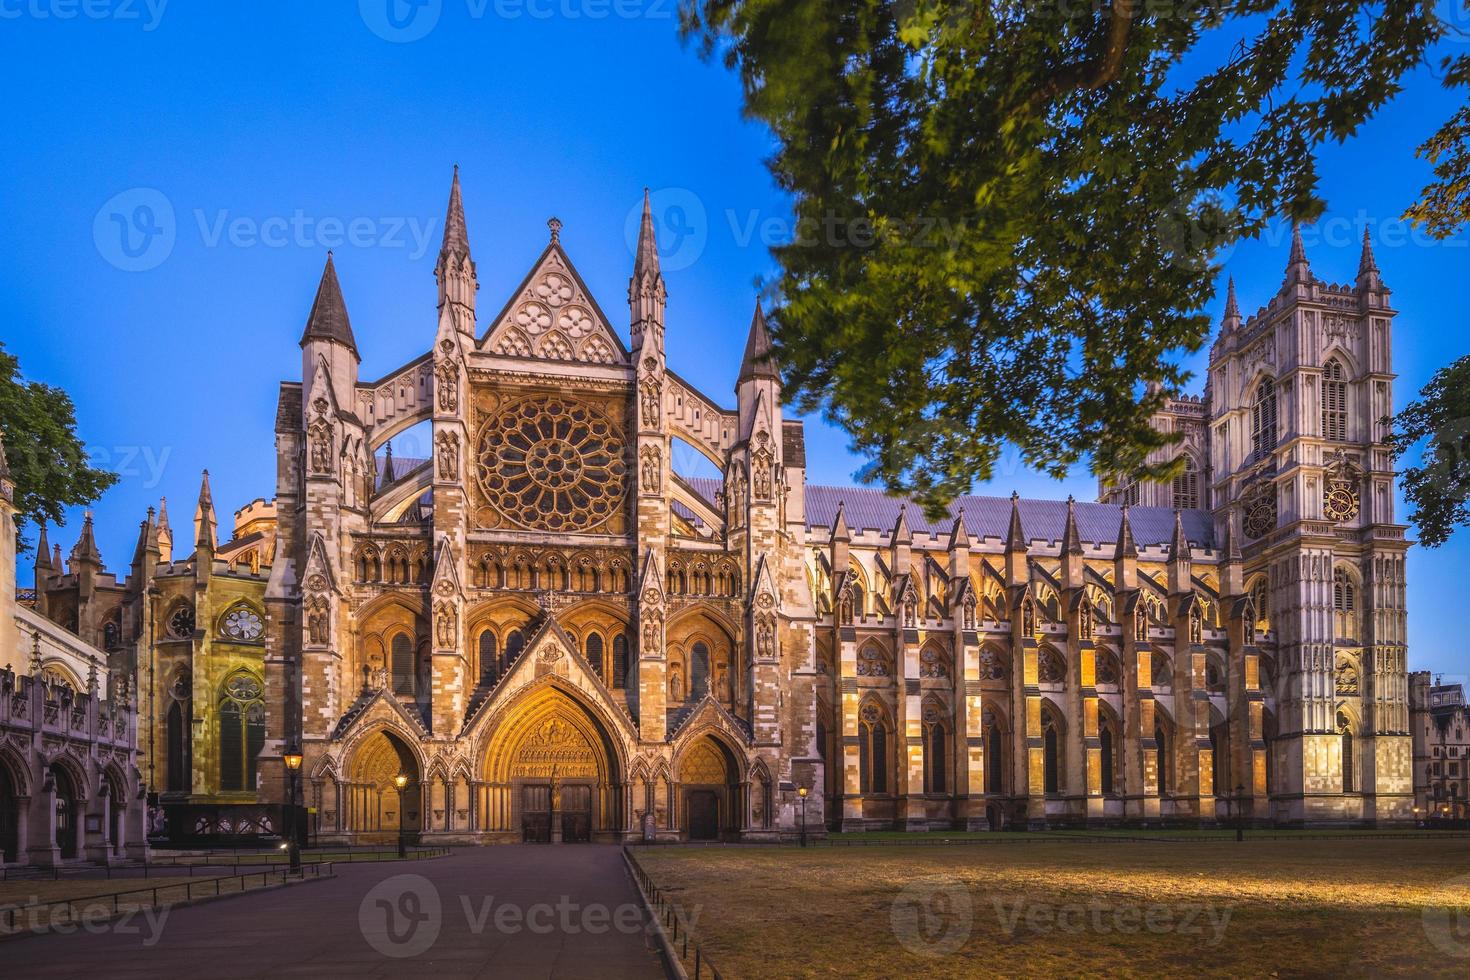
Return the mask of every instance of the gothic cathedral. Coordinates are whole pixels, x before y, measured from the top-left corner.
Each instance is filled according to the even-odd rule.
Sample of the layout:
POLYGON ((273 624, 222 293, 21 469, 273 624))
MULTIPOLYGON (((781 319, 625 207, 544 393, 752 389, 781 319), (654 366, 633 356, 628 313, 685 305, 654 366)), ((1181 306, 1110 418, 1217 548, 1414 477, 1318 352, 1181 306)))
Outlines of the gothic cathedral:
MULTIPOLYGON (((285 800, 284 754, 299 747, 313 835, 322 842, 369 841, 408 830, 429 842, 780 838, 798 832, 1214 823, 1237 814, 1258 825, 1383 824, 1412 819, 1404 590, 1405 528, 1393 522, 1394 475, 1380 420, 1391 412, 1391 307, 1367 240, 1355 285, 1316 280, 1295 238, 1283 287, 1254 317, 1242 321, 1232 288, 1202 397, 1175 397, 1155 422, 1182 435, 1183 474, 1171 484, 1102 485, 1100 503, 964 496, 942 524, 876 489, 807 485, 803 424, 782 418, 781 381, 758 304, 729 407, 686 383, 665 362, 665 289, 647 200, 628 290, 628 343, 590 294, 561 243, 561 224, 501 310, 483 318, 456 172, 437 266, 438 319, 430 350, 377 380, 367 380, 330 255, 302 337, 302 377, 279 388, 275 498, 238 512, 234 539, 219 544, 206 481, 196 518, 194 558, 174 560, 164 520, 145 521, 131 579, 89 597, 42 547, 37 606, 90 632, 137 679, 144 750, 166 806, 193 807, 193 829, 240 830, 247 807, 285 800), (679 474, 672 464, 686 450, 707 458, 720 478, 679 474), (427 433, 423 454, 393 459, 390 441, 411 430, 427 433)), ((95 546, 72 560, 100 575, 95 546)))

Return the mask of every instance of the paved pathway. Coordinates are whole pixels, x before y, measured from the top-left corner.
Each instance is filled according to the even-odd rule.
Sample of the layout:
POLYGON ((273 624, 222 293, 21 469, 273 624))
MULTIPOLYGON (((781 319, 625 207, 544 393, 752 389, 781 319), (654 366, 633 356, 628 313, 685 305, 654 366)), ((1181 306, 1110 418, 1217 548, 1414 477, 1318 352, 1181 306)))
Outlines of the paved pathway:
POLYGON ((645 928, 638 896, 616 847, 591 845, 511 845, 455 850, 449 857, 402 863, 336 865, 337 878, 173 910, 160 921, 143 916, 71 935, 43 935, 0 943, 0 975, 10 978, 85 976, 115 978, 206 975, 212 978, 388 976, 559 978, 658 978, 665 974, 645 928))

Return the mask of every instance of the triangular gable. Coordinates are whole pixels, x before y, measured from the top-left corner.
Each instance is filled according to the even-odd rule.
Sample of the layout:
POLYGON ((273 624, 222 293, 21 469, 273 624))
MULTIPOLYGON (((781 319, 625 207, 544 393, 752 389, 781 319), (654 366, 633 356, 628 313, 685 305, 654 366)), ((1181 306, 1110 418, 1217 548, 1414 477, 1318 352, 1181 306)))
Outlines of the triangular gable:
POLYGON ((479 345, 482 350, 506 356, 605 364, 624 364, 629 362, 628 352, 558 242, 551 242, 505 306, 479 345))
POLYGON ((717 729, 745 744, 751 744, 752 737, 744 722, 729 712, 713 695, 706 693, 701 701, 685 714, 669 733, 669 739, 673 739, 697 732, 701 733, 711 728, 717 729))
MULTIPOLYGON (((506 675, 496 687, 494 702, 505 705, 515 698, 516 693, 532 685, 545 682, 550 675, 576 688, 601 707, 608 717, 617 719, 636 737, 630 717, 614 700, 611 693, 597 674, 584 659, 575 642, 557 620, 554 613, 548 613, 545 622, 529 639, 524 649, 506 675)), ((477 712, 467 722, 466 728, 473 726, 481 712, 477 712)))
POLYGON ((440 596, 456 596, 462 594, 462 590, 457 566, 448 534, 441 534, 439 545, 436 551, 433 573, 433 591, 440 596))
POLYGON ((308 586, 313 592, 328 591, 335 594, 339 592, 331 564, 327 559, 325 544, 321 532, 314 532, 308 544, 308 553, 302 581, 306 583, 312 582, 312 578, 319 575, 324 578, 323 588, 308 586))

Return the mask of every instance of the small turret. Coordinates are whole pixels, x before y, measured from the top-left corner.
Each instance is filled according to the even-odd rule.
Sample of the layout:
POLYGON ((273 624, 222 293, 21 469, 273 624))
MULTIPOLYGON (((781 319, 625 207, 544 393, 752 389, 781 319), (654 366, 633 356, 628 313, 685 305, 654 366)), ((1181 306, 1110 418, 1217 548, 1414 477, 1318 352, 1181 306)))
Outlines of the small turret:
POLYGON ((1182 523, 1182 512, 1176 508, 1174 515, 1174 528, 1170 546, 1170 554, 1168 562, 1168 575, 1171 594, 1181 594, 1193 591, 1192 576, 1192 553, 1182 523))
POLYGON ((835 576, 847 570, 849 560, 851 535, 845 516, 843 503, 840 501, 834 518, 830 541, 830 557, 832 574, 835 576))
POLYGON ((1019 493, 1013 492, 1011 496, 1011 514, 1005 550, 1005 561, 1007 572, 1007 582, 1009 586, 1028 585, 1030 578, 1029 566, 1027 554, 1029 549, 1028 540, 1023 527, 1019 507, 1019 493))
POLYGON ((443 241, 434 272, 438 288, 438 306, 442 311, 448 304, 455 321, 456 329, 470 337, 474 336, 476 293, 479 287, 475 263, 472 259, 464 214, 458 167, 455 165, 445 222, 443 241))
POLYGON ((1083 559, 1084 551, 1076 518, 1076 506, 1074 497, 1069 495, 1067 502, 1067 513, 1062 542, 1062 562, 1061 567, 1063 587, 1067 589, 1077 589, 1082 587, 1085 566, 1083 559))
POLYGON ((211 559, 217 546, 216 531, 217 527, 208 470, 203 471, 195 518, 195 543, 202 559, 206 554, 211 559))
POLYGON ((663 344, 664 315, 667 296, 664 280, 661 273, 649 192, 645 187, 642 213, 633 271, 629 284, 628 299, 630 310, 630 333, 633 351, 640 352, 648 345, 662 352, 663 344))
POLYGON ((1138 551, 1132 529, 1128 505, 1121 507, 1121 520, 1114 555, 1114 584, 1119 591, 1128 591, 1137 588, 1137 571, 1138 551))
POLYGON ((1227 300, 1221 326, 1222 333, 1238 329, 1241 323, 1241 318, 1237 300, 1235 283, 1232 275, 1228 280, 1227 287, 1227 300))
POLYGON ((159 561, 167 563, 172 562, 172 551, 173 539, 172 532, 168 517, 166 497, 162 497, 160 503, 157 520, 157 537, 159 549, 159 561))
POLYGON ((894 576, 910 572, 912 558, 912 534, 906 518, 906 504, 900 506, 898 516, 891 534, 891 544, 894 576))

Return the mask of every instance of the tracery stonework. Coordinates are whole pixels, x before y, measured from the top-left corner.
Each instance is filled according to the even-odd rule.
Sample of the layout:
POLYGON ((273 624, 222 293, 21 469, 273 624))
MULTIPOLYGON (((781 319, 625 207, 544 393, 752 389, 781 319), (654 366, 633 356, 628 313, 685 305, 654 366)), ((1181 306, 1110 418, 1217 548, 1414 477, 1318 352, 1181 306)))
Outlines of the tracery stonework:
POLYGON ((483 423, 477 436, 476 480, 492 509, 507 524, 521 528, 560 531, 590 531, 604 526, 617 514, 625 496, 626 446, 621 429, 603 412, 589 405, 554 396, 532 396, 509 402, 483 423))
MULTIPOLYGON (((358 271, 325 269, 301 341, 301 374, 278 388, 274 481, 285 507, 258 500, 222 527, 204 486, 194 517, 152 518, 141 535, 142 575, 77 574, 38 564, 43 613, 107 651, 162 710, 151 733, 162 798, 245 806, 240 777, 275 805, 287 786, 279 748, 300 740, 315 834, 325 844, 367 843, 402 820, 426 844, 526 840, 559 793, 599 841, 689 838, 692 790, 714 793, 718 839, 772 840, 797 834, 803 786, 809 831, 1216 823, 1244 812, 1254 824, 1388 824, 1413 820, 1407 742, 1404 529, 1394 519, 1395 482, 1373 437, 1392 407, 1391 308, 1371 255, 1352 286, 1330 286, 1293 250, 1287 290, 1261 288, 1262 311, 1242 317, 1233 296, 1211 353, 1206 394, 1168 397, 1155 422, 1180 437, 1149 462, 1193 454, 1180 482, 1100 486, 1101 503, 961 496, 941 519, 874 489, 809 481, 805 427, 783 407, 783 382, 761 310, 750 318, 743 359, 727 366, 735 390, 696 391, 667 358, 665 335, 692 358, 714 325, 669 318, 650 208, 635 250, 624 308, 592 297, 563 244, 605 234, 550 222, 516 288, 475 310, 480 290, 456 181, 437 268, 438 306, 425 307, 418 354, 379 378, 365 378, 346 311, 358 271), (269 731, 219 729, 236 669, 259 681, 269 731), (1340 716, 1352 733, 1358 793, 1342 793, 1340 716), (1106 792, 1096 762, 1104 731, 1118 765, 1106 792), (222 769, 225 737, 259 767, 222 769), (1244 787, 1228 813, 1212 786, 1244 787), (410 776, 401 815, 393 775, 410 776), (186 749, 170 750, 170 710, 186 749)), ((69 563, 87 569, 93 552, 79 540, 69 563)))

